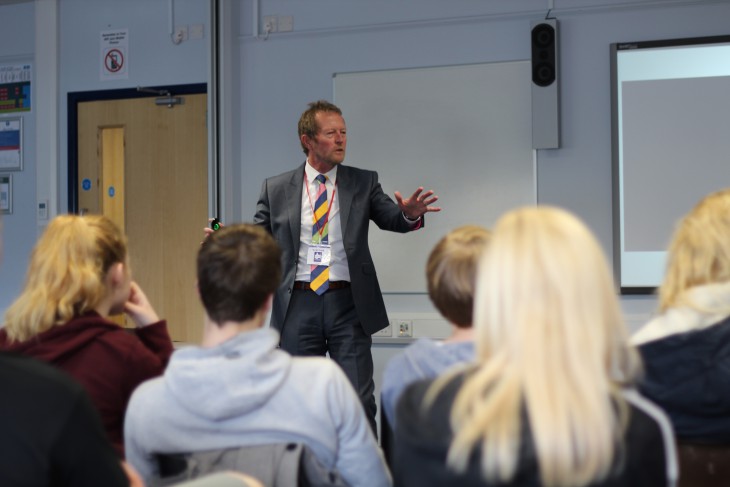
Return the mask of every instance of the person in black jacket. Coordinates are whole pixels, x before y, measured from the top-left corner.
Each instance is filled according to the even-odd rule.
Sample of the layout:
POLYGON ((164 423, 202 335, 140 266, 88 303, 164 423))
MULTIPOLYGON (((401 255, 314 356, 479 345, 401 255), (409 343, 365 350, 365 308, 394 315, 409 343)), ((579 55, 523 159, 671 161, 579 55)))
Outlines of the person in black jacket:
POLYGON ((36 360, 7 353, 0 353, 0 389, 4 398, 0 402, 0 452, 0 486, 62 487, 128 486, 129 482, 118 457, 106 437, 97 413, 82 387, 61 372, 36 360))
POLYGON ((571 486, 673 486, 678 478, 673 433, 664 413, 629 387, 641 369, 638 354, 630 347, 611 278, 602 250, 591 233, 579 219, 562 209, 532 206, 507 213, 497 224, 478 271, 474 313, 476 363, 443 375, 434 381, 416 382, 405 391, 396 409, 398 427, 395 434, 394 477, 396 486, 571 486))
POLYGON ((632 336, 633 343, 638 346, 646 367, 646 373, 641 385, 641 391, 665 410, 671 419, 678 438, 685 443, 692 442, 700 444, 730 445, 730 188, 706 196, 680 221, 670 245, 665 276, 659 290, 659 314, 632 336))

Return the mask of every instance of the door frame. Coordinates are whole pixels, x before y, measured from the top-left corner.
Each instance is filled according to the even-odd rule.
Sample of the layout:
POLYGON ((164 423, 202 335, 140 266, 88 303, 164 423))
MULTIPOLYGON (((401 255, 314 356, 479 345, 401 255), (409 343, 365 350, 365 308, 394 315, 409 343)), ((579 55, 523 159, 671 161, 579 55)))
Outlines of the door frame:
MULTIPOLYGON (((103 90, 80 92, 68 92, 67 97, 67 125, 68 129, 67 152, 67 189, 68 193, 67 204, 69 213, 78 213, 78 103, 93 101, 104 101, 143 98, 157 98, 158 94, 138 91, 137 88, 103 90)), ((174 85, 147 87, 145 89, 171 92, 171 96, 199 94, 207 94, 207 83, 174 85)))

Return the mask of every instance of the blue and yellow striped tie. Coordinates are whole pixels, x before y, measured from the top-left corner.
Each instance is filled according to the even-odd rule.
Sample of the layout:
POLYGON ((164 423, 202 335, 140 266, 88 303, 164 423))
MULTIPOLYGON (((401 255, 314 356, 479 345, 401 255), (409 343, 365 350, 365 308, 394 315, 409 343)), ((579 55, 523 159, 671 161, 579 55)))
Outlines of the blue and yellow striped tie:
MULTIPOLYGON (((325 184, 326 180, 326 176, 320 174, 314 179, 319 182, 314 210, 312 233, 312 242, 315 244, 324 244, 328 243, 328 205, 327 192, 325 184)), ((325 293, 329 287, 329 265, 311 265, 310 288, 319 295, 325 293)))

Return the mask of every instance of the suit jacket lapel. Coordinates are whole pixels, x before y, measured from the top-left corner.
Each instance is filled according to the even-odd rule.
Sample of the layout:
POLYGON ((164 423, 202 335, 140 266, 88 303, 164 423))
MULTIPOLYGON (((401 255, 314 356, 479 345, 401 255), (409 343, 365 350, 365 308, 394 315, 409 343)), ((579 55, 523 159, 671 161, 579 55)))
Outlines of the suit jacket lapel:
POLYGON ((304 174, 304 165, 301 165, 297 170, 293 171, 288 184, 285 188, 286 205, 289 215, 290 232, 292 237, 292 247, 297 253, 299 250, 299 245, 301 225, 301 205, 303 188, 304 174))
POLYGON ((347 224, 350 216, 350 212, 355 191, 356 182, 352 178, 352 173, 347 166, 339 165, 337 173, 337 191, 340 216, 340 220, 343 242, 346 241, 347 228, 347 224))

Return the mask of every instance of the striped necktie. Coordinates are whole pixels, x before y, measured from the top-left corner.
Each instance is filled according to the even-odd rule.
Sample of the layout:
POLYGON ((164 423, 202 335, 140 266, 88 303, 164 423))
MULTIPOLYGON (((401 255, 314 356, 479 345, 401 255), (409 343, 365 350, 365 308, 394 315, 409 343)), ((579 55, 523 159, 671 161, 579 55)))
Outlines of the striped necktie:
MULTIPOLYGON (((329 212, 326 185, 325 187, 326 176, 320 174, 314 179, 319 183, 314 208, 312 232, 312 242, 315 244, 328 244, 328 216, 329 212)), ((310 288, 321 296, 329 287, 329 269, 328 265, 311 265, 310 288)))

